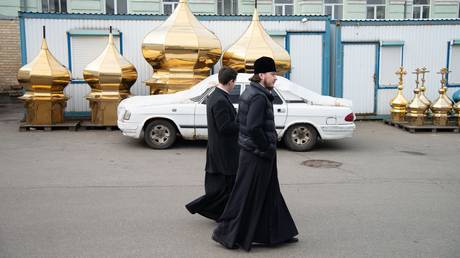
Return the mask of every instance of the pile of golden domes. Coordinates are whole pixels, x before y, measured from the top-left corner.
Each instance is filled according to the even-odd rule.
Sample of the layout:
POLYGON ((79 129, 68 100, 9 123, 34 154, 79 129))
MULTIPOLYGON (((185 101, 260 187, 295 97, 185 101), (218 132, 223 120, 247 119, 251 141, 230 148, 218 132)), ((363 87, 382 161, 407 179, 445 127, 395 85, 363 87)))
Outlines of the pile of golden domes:
POLYGON ((442 77, 441 81, 441 86, 439 90, 439 97, 432 103, 425 95, 426 88, 425 85, 425 73, 430 72, 425 69, 427 68, 416 69, 414 73, 416 74, 416 86, 414 90, 414 97, 409 103, 402 93, 403 87, 403 76, 407 73, 402 66, 396 73, 399 77, 398 94, 390 101, 391 109, 391 120, 394 122, 400 122, 407 121, 410 125, 422 126, 427 124, 427 117, 432 120, 433 125, 442 126, 449 125, 449 118, 452 112, 458 118, 457 123, 460 127, 460 101, 454 105, 452 100, 446 94, 447 90, 446 83, 447 68, 442 68, 439 73, 442 77), (422 85, 419 89, 419 75, 422 74, 422 85))

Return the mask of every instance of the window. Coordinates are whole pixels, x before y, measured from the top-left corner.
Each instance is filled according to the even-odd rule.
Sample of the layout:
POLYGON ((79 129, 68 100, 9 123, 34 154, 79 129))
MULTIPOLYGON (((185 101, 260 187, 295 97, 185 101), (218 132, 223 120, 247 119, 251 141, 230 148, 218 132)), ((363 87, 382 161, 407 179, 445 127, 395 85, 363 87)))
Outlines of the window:
POLYGON ((429 18, 430 6, 430 0, 414 0, 413 3, 413 18, 416 19, 422 19, 429 18))
POLYGON ((294 13, 294 7, 293 0, 274 0, 274 14, 277 15, 293 15, 294 13))
POLYGON ((367 12, 366 18, 369 19, 385 19, 385 0, 367 0, 367 4, 366 8, 367 12))
POLYGON ((397 71, 400 66, 403 66, 403 52, 404 42, 396 42, 398 41, 390 42, 385 42, 385 41, 381 43, 380 57, 379 72, 379 85, 382 87, 395 86, 395 71, 397 71))
POLYGON ((200 102, 198 101, 202 100, 201 104, 206 104, 207 100, 207 97, 214 91, 216 87, 212 86, 214 87, 207 88, 201 95, 192 98, 190 99, 194 102, 200 102))
POLYGON ((178 0, 163 0, 163 14, 168 15, 172 14, 175 8, 178 6, 179 2, 178 0))
POLYGON ((453 40, 453 41, 449 43, 449 54, 448 59, 449 57, 448 70, 450 71, 448 75, 448 85, 460 85, 460 40, 453 40))
POLYGON ((283 104, 283 102, 281 98, 278 94, 276 90, 272 90, 271 93, 274 98, 273 103, 273 104, 278 105, 283 104))
POLYGON ((237 15, 238 13, 238 0, 217 0, 217 11, 218 15, 237 15))
POLYGON ((344 18, 343 17, 343 0, 325 0, 324 3, 324 14, 330 16, 332 20, 336 20, 344 18))
MULTIPOLYGON (((86 66, 90 63, 94 61, 103 51, 106 47, 108 42, 108 38, 107 34, 93 35, 83 35, 83 33, 76 33, 70 32, 71 58, 70 56, 72 71, 72 79, 80 80, 84 79, 83 75, 83 71, 86 66)), ((120 49, 120 35, 118 31, 113 31, 115 45, 119 51, 120 49)))
POLYGON ((59 13, 66 13, 67 11, 67 0, 42 0, 42 12, 59 13))
POLYGON ((235 84, 235 86, 233 90, 229 92, 229 98, 232 104, 237 104, 239 103, 239 99, 240 95, 241 85, 239 84, 235 84))
POLYGON ((127 1, 125 0, 106 0, 106 14, 127 14, 127 1))

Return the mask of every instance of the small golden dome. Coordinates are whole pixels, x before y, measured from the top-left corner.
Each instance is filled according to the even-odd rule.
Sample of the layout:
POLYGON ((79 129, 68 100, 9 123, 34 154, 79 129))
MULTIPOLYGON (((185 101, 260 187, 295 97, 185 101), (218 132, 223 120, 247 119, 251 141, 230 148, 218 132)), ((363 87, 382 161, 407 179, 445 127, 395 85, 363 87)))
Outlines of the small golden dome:
POLYGON ((411 101, 407 107, 408 113, 407 115, 410 116, 424 115, 426 110, 427 110, 428 106, 421 100, 420 96, 421 92, 419 88, 415 88, 414 91, 414 97, 411 101))
POLYGON ((436 101, 431 105, 431 109, 433 113, 440 114, 447 114, 452 108, 452 102, 446 94, 446 90, 447 91, 445 87, 441 87, 439 90, 439 93, 440 95, 436 101))
POLYGON ((125 58, 121 55, 115 46, 112 33, 110 31, 109 36, 108 45, 101 54, 93 61, 85 67, 83 73, 85 81, 89 84, 92 89, 92 91, 89 96, 95 98, 108 98, 112 97, 117 98, 121 96, 122 98, 127 97, 130 93, 130 89, 137 79, 137 72, 135 67, 125 58))
POLYGON ((402 92, 402 88, 400 89, 398 89, 398 91, 397 96, 393 98, 390 102, 390 104, 392 108, 392 110, 400 110, 405 112, 406 108, 408 104, 408 100, 403 96, 402 92))
POLYGON ((26 91, 25 95, 20 98, 25 99, 33 97, 31 96, 40 97, 59 97, 64 98, 63 91, 70 81, 70 71, 60 63, 52 54, 49 50, 45 36, 45 29, 44 29, 41 48, 37 56, 29 63, 19 69, 17 77, 20 84, 26 91))
POLYGON ((28 64, 19 69, 17 77, 20 84, 26 91, 24 95, 18 98, 25 102, 26 114, 25 119, 27 123, 35 125, 49 125, 64 122, 64 110, 66 106, 67 97, 65 96, 63 91, 70 81, 70 71, 60 63, 49 51, 45 36, 45 28, 43 25, 43 37, 41 47, 37 56, 28 64))
POLYGON ((187 89, 209 76, 212 67, 220 58, 222 51, 220 42, 216 35, 201 24, 193 14, 188 5, 186 0, 181 0, 171 15, 166 21, 146 35, 142 44, 142 52, 145 59, 154 68, 154 73, 151 79, 145 82, 151 87, 151 94, 162 93, 171 93, 187 89))
POLYGON ((278 75, 282 75, 290 70, 291 66, 291 59, 289 53, 271 38, 264 29, 259 20, 259 14, 255 8, 250 25, 240 38, 230 47, 224 52, 223 58, 222 62, 224 66, 228 66, 233 68, 239 72, 253 73, 255 60, 263 56, 274 58, 278 75))

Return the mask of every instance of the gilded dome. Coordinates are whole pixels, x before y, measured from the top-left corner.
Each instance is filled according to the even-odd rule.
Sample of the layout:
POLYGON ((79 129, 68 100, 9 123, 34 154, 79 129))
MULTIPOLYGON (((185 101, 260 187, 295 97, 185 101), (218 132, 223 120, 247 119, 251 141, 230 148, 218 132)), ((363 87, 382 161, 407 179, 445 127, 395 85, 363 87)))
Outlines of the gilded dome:
POLYGON ((40 50, 37 56, 29 63, 19 69, 17 77, 20 85, 26 90, 26 92, 22 99, 33 97, 33 95, 48 96, 53 96, 57 97, 57 95, 64 97, 63 92, 64 87, 70 82, 70 71, 60 63, 52 54, 49 50, 45 37, 43 37, 40 50))
POLYGON ((135 67, 125 58, 121 55, 115 46, 112 33, 110 33, 108 43, 104 51, 96 59, 86 66, 83 72, 84 78, 91 88, 93 92, 90 95, 94 97, 99 97, 113 95, 118 98, 118 94, 125 95, 129 95, 130 87, 134 84, 137 79, 137 72, 135 67))
POLYGON ((220 58, 222 51, 220 42, 216 35, 201 24, 193 14, 190 9, 186 0, 181 0, 171 15, 166 21, 146 35, 142 44, 142 52, 145 59, 154 68, 154 73, 151 79, 146 82, 151 88, 151 94, 162 93, 170 93, 187 89, 210 75, 211 68, 220 58))
POLYGON ((229 66, 240 72, 252 73, 254 70, 254 61, 262 56, 267 56, 273 58, 275 62, 277 73, 281 75, 289 71, 291 66, 291 59, 289 53, 269 36, 261 24, 259 19, 259 15, 256 8, 255 10, 250 25, 240 38, 231 46, 224 53, 222 62, 224 66, 229 66))

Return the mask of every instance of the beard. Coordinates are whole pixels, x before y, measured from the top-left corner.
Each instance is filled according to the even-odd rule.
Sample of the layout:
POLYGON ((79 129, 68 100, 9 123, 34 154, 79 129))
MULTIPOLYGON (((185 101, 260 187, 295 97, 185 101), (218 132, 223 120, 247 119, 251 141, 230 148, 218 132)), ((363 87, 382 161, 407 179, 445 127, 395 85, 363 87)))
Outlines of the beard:
POLYGON ((263 86, 268 90, 270 91, 273 90, 275 82, 273 82, 271 83, 265 80, 263 80, 259 83, 263 86))

